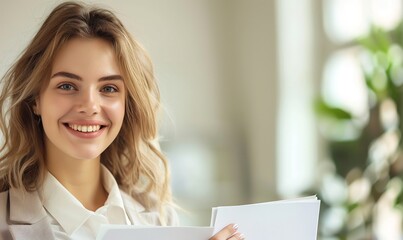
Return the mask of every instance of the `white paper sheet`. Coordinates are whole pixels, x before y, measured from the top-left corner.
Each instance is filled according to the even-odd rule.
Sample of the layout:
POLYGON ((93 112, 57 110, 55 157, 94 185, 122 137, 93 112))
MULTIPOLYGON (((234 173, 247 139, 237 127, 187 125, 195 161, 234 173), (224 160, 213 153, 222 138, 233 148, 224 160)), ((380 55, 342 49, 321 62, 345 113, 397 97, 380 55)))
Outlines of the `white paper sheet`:
POLYGON ((235 223, 239 225, 239 232, 244 233, 247 240, 315 240, 317 236, 320 202, 314 195, 310 197, 246 205, 217 207, 212 209, 211 227, 154 227, 156 226, 145 227, 121 225, 103 225, 96 239, 99 240, 202 240, 207 240, 214 234, 230 223, 235 223))
POLYGON ((212 235, 213 231, 213 227, 139 227, 123 225, 102 225, 99 233, 96 240, 208 240, 212 235))
POLYGON ((243 233, 248 240, 260 240, 264 239, 285 240, 315 240, 317 237, 317 230, 319 215, 320 201, 314 196, 311 197, 255 204, 239 206, 230 206, 213 208, 211 223, 214 228, 214 234, 225 226, 231 223, 235 223, 239 225, 239 232, 243 233))

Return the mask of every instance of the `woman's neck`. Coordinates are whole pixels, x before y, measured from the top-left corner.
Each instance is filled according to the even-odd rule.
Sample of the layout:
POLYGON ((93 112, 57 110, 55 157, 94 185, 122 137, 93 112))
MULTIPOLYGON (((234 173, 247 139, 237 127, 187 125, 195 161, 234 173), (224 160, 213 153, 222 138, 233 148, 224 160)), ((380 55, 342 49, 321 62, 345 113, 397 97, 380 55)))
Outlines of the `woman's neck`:
POLYGON ((100 207, 103 206, 107 198, 108 194, 104 188, 102 182, 101 168, 100 159, 83 160, 73 159, 66 159, 69 157, 59 157, 56 159, 49 155, 47 158, 46 164, 49 171, 71 194, 83 204, 83 206, 89 210, 94 211, 100 207))

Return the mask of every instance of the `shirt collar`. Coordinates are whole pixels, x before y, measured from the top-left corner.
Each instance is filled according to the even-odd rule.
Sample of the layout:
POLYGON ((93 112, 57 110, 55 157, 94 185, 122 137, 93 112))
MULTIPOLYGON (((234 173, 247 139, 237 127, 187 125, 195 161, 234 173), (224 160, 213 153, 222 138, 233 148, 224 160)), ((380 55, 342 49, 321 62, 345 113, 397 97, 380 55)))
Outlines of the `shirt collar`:
MULTIPOLYGON (((55 219, 61 226, 65 230, 68 235, 72 234, 86 222, 93 212, 85 208, 50 172, 48 172, 43 185, 42 189, 39 193, 44 207, 55 219)), ((124 222, 128 223, 128 219, 125 210, 123 202, 117 182, 107 168, 101 165, 101 171, 104 188, 108 193, 108 197, 103 207, 108 207, 107 216, 112 214, 119 217, 116 218, 124 219, 124 222), (113 206, 113 211, 109 211, 109 207, 113 206)))
POLYGON ((109 193, 106 201, 104 205, 108 207, 107 216, 110 222, 114 224, 130 224, 130 222, 125 211, 125 207, 119 187, 114 177, 111 173, 106 167, 102 165, 101 172, 104 186, 105 190, 109 193))
POLYGON ((123 209, 124 211, 124 206, 119 187, 114 177, 110 172, 105 166, 101 165, 101 173, 102 177, 103 185, 105 189, 108 193, 108 197, 105 203, 105 205, 111 205, 119 207, 123 209))

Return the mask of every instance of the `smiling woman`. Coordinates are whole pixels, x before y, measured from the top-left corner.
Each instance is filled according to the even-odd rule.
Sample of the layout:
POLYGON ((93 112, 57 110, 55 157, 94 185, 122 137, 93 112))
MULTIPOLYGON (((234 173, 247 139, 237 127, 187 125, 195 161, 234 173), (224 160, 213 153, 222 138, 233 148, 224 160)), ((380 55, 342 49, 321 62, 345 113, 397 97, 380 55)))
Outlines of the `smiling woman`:
MULTIPOLYGON (((130 35, 114 14, 107 10, 72 2, 66 2, 56 7, 49 16, 21 56, 2 79, 2 89, 0 97, 0 128, 5 140, 0 150, 0 239, 95 239, 101 224, 150 225, 177 225, 178 221, 173 205, 169 183, 169 174, 167 161, 156 143, 157 133, 157 114, 159 106, 159 91, 154 78, 152 65, 145 51, 130 35)), ((232 223, 211 238, 215 240, 232 239, 244 239, 232 223)))

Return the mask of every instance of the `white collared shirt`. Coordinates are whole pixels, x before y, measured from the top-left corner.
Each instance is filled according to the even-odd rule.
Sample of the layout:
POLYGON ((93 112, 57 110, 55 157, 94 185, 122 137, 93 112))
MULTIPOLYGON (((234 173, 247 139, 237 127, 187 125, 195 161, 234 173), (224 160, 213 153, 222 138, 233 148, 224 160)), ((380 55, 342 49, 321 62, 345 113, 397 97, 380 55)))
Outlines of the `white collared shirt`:
POLYGON ((94 212, 87 209, 49 172, 46 177, 42 189, 39 193, 43 205, 48 214, 48 219, 55 235, 56 239, 95 239, 101 224, 122 224, 126 225, 131 224, 124 207, 122 196, 117 183, 113 176, 106 167, 102 166, 101 173, 105 190, 109 193, 105 204, 94 212))

